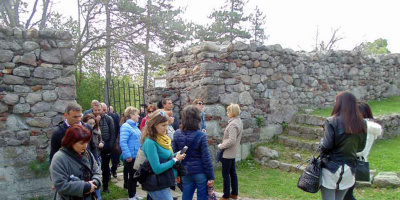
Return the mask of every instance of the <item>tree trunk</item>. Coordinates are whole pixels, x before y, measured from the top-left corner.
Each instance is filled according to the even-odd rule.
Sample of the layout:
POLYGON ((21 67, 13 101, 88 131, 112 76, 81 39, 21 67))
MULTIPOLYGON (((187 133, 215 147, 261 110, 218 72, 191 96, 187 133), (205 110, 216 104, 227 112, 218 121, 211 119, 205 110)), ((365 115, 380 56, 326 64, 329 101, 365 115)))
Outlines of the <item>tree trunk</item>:
POLYGON ((104 102, 108 105, 110 105, 109 97, 110 81, 111 77, 110 64, 110 54, 111 46, 110 48, 111 39, 110 34, 111 30, 110 13, 109 5, 109 1, 106 1, 105 9, 106 11, 106 47, 106 74, 104 92, 104 102))
POLYGON ((5 12, 8 18, 9 26, 14 27, 18 26, 19 25, 18 20, 19 17, 18 16, 19 0, 17 0, 15 4, 14 4, 14 8, 12 8, 10 0, 4 0, 3 3, 3 7, 4 5, 5 12), (16 4, 17 6, 16 8, 15 6, 16 4), (14 11, 16 10, 17 12, 14 11))
POLYGON ((234 0, 231 0, 231 10, 230 19, 231 17, 230 22, 230 41, 232 44, 233 40, 233 27, 234 23, 232 17, 232 13, 234 10, 234 0))
POLYGON ((150 16, 151 0, 148 0, 147 3, 147 13, 146 30, 146 41, 145 58, 144 71, 143 86, 143 90, 146 90, 148 86, 147 85, 148 71, 148 67, 149 61, 148 63, 149 57, 149 52, 150 34, 150 16))
POLYGON ((45 28, 45 26, 47 19, 47 12, 48 6, 50 2, 50 0, 43 0, 43 11, 41 21, 39 26, 39 30, 41 30, 45 28))

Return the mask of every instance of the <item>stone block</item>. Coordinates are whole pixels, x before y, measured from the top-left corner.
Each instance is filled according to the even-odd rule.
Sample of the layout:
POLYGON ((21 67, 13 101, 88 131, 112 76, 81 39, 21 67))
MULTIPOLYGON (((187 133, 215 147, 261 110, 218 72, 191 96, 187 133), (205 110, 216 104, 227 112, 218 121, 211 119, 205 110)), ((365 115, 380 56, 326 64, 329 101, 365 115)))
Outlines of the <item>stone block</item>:
POLYGON ((58 96, 56 92, 49 90, 47 90, 42 93, 43 101, 44 101, 48 102, 57 100, 58 96))
POLYGON ((396 173, 394 172, 380 172, 374 179, 374 185, 375 185, 380 188, 386 188, 393 187, 397 188, 400 187, 400 180, 396 173))
POLYGON ((239 97, 238 93, 234 92, 230 93, 227 93, 220 95, 220 102, 224 105, 230 105, 231 103, 235 103, 235 104, 239 103, 239 97))
POLYGON ((20 104, 16 104, 13 109, 13 113, 20 114, 25 113, 29 113, 30 109, 30 105, 25 103, 18 103, 20 104))
POLYGON ((31 125, 29 126, 44 128, 51 126, 51 124, 52 120, 50 118, 46 117, 34 117, 36 118, 31 118, 27 119, 27 124, 31 125))
MULTIPOLYGON (((4 113, 4 112, 8 111, 8 106, 0 102, 0 113, 4 113)), ((0 128, 1 130, 1 126, 0 128)))
POLYGON ((52 80, 52 82, 56 84, 69 85, 75 85, 76 82, 75 77, 76 76, 72 75, 67 77, 62 77, 52 80))
POLYGON ((42 101, 42 93, 40 92, 36 92, 38 93, 29 93, 27 97, 26 98, 26 102, 30 104, 34 104, 40 101, 42 101))
POLYGON ((60 49, 61 55, 61 63, 66 64, 73 65, 75 63, 75 59, 74 52, 72 49, 64 48, 62 49, 60 49))
POLYGON ((3 98, 4 103, 5 103, 9 105, 14 105, 18 103, 19 101, 19 95, 17 94, 13 94, 12 93, 5 95, 3 98))
POLYGON ((59 87, 58 94, 59 98, 63 100, 75 100, 76 96, 76 92, 75 87, 59 87))
POLYGON ((242 144, 241 145, 241 159, 243 160, 247 158, 247 157, 251 155, 251 147, 250 143, 244 143, 242 144))
POLYGON ((42 50, 40 56, 41 60, 46 61, 44 62, 55 63, 61 63, 61 56, 60 49, 52 49, 48 50, 42 50))
POLYGON ((18 76, 10 75, 4 75, 3 82, 3 83, 11 85, 22 85, 24 82, 24 78, 18 76))
POLYGON ((223 129, 220 126, 218 121, 214 120, 210 121, 206 121, 207 132, 207 136, 210 137, 216 137, 218 138, 223 136, 223 131, 222 133, 223 129))
POLYGON ((14 87, 14 92, 19 93, 27 93, 31 91, 30 87, 26 86, 16 85, 14 87))
POLYGON ((220 104, 215 104, 211 105, 204 105, 204 112, 206 116, 219 116, 221 117, 226 116, 226 110, 224 106, 220 104))
POLYGON ((10 115, 7 118, 6 124, 7 130, 14 131, 26 130, 30 128, 29 127, 26 123, 25 120, 25 118, 18 115, 12 115, 14 114, 10 115))
POLYGON ((68 104, 68 103, 73 102, 77 103, 76 102, 74 99, 73 101, 69 100, 62 100, 58 99, 52 106, 52 110, 55 111, 56 111, 60 113, 64 113, 65 109, 68 104))
POLYGON ((25 41, 22 46, 25 51, 32 51, 36 49, 40 48, 39 44, 33 41, 25 41))
POLYGON ((218 86, 210 85, 206 85, 208 86, 202 86, 197 88, 193 90, 192 91, 190 95, 191 97, 191 99, 201 99, 205 102, 203 103, 214 103, 218 102, 219 98, 219 93, 218 86))
POLYGON ((247 91, 245 91, 239 94, 239 98, 238 99, 240 104, 247 105, 252 105, 250 104, 254 103, 254 101, 249 92, 247 91))
POLYGON ((14 53, 13 51, 7 50, 0 50, 0 62, 9 62, 13 59, 14 53))
POLYGON ((46 112, 51 110, 52 104, 47 102, 40 102, 36 103, 36 104, 32 106, 31 111, 33 113, 39 113, 46 112))
POLYGON ((260 131, 260 139, 263 140, 267 140, 272 139, 274 135, 278 135, 282 133, 283 132, 283 128, 282 125, 278 124, 272 124, 261 128, 260 131))
POLYGON ((57 78, 61 76, 61 71, 56 69, 50 68, 48 68, 40 66, 40 67, 35 68, 34 73, 33 71, 33 76, 39 78, 52 79, 57 78))

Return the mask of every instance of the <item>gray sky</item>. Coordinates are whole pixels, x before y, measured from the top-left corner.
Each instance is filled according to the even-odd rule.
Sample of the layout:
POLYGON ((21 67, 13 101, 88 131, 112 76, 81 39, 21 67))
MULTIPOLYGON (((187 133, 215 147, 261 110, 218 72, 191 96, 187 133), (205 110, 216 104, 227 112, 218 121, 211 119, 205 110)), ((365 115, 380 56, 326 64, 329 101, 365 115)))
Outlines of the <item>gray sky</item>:
MULTIPOLYGON (((388 40, 388 48, 393 53, 400 53, 400 28, 397 21, 400 19, 399 4, 394 0, 300 0, 250 0, 245 7, 245 13, 250 14, 257 4, 266 17, 266 32, 270 38, 264 44, 280 44, 284 48, 290 48, 294 50, 303 50, 310 51, 314 48, 316 31, 318 26, 319 32, 319 38, 327 43, 329 40, 333 29, 340 28, 340 35, 346 38, 338 42, 338 49, 350 50, 362 42, 367 41, 372 42, 376 39, 383 38, 388 40)), ((206 24, 212 22, 206 17, 212 12, 213 8, 218 8, 224 4, 225 0, 174 0, 177 6, 187 7, 186 12, 183 16, 187 21, 191 21, 202 24, 206 24)), ((69 15, 76 16, 76 0, 58 0, 58 4, 54 5, 53 10, 59 11, 64 15, 69 15)))

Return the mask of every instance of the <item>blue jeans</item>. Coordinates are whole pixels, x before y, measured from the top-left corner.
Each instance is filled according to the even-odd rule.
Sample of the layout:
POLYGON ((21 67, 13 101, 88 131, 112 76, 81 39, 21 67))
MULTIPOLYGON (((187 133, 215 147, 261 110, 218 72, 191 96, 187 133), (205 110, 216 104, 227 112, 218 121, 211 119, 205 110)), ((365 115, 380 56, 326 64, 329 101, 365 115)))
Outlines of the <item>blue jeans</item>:
POLYGON ((197 200, 207 200, 208 193, 207 192, 207 178, 205 174, 191 174, 193 175, 182 176, 182 181, 183 191, 182 200, 192 200, 194 194, 196 188, 197 190, 197 200))
POLYGON ((238 195, 238 180, 236 172, 235 163, 235 159, 227 159, 223 158, 221 159, 222 167, 223 187, 223 198, 227 198, 229 199, 231 194, 234 195, 238 195), (232 192, 230 192, 230 187, 232 187, 232 192))
POLYGON ((100 188, 96 189, 95 191, 97 195, 97 199, 100 200, 101 200, 100 188))
POLYGON ((153 200, 173 200, 172 196, 170 192, 170 188, 165 188, 165 189, 154 191, 150 191, 148 192, 153 200))

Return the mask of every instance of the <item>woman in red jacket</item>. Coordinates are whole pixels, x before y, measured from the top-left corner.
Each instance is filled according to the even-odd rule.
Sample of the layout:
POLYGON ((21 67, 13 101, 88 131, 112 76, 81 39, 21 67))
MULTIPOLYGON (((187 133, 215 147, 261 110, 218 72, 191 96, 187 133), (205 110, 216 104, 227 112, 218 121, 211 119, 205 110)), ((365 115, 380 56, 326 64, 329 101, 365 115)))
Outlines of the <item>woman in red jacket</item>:
POLYGON ((143 118, 140 124, 140 125, 139 129, 142 130, 142 129, 145 125, 149 117, 149 115, 150 115, 156 110, 158 109, 153 105, 151 103, 147 108, 147 112, 146 117, 143 118))

